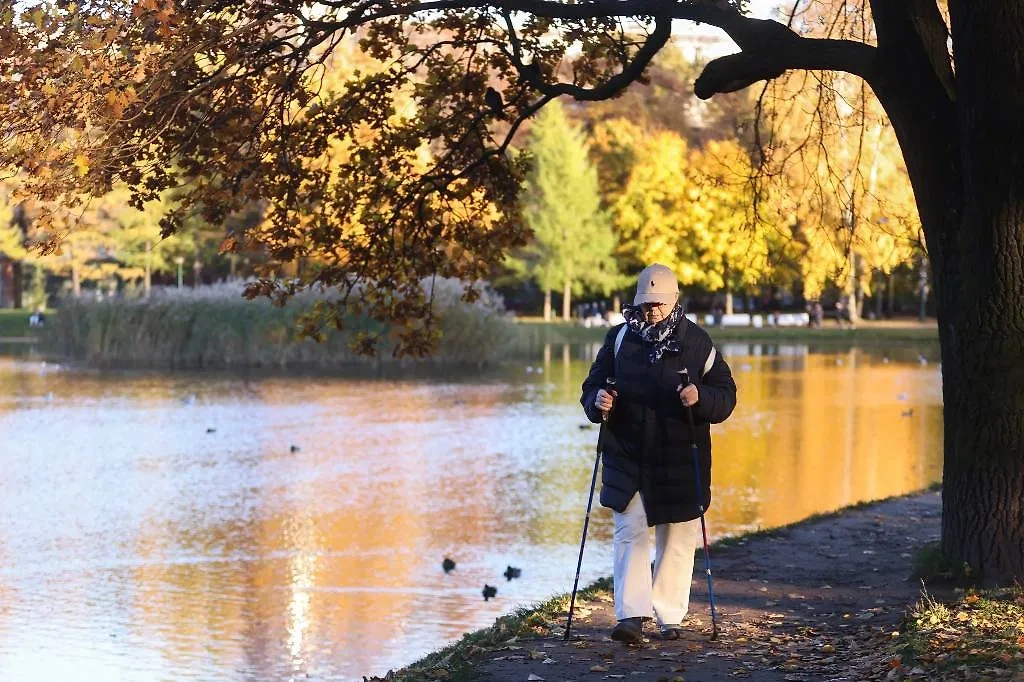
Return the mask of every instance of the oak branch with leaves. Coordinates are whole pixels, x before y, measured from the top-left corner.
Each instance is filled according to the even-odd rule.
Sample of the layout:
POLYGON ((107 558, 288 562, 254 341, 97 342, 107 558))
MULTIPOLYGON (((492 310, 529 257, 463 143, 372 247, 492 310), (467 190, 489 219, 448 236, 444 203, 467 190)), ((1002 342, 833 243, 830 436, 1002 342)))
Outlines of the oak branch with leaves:
MULTIPOLYGON (((736 42, 737 52, 712 60, 694 84, 697 96, 707 98, 801 69, 849 74, 864 79, 885 110, 904 154, 936 280, 945 408, 943 550, 992 581, 1024 580, 1024 263, 1024 8, 1017 0, 870 0, 864 5, 796 0, 788 23, 747 17, 735 2, 607 0, 567 3, 548 0, 364 0, 115 0, 39 3, 29 1, 0 11, 0 150, 4 167, 21 174, 24 192, 71 207, 117 183, 127 183, 138 206, 170 187, 186 187, 183 204, 164 219, 164 230, 174 231, 182 211, 200 210, 215 223, 250 201, 265 202, 267 222, 258 230, 232 235, 222 248, 261 244, 277 263, 308 257, 320 264, 301 279, 279 280, 272 269, 249 293, 283 299, 299 288, 323 285, 361 294, 340 299, 391 325, 400 352, 424 353, 432 342, 431 309, 420 282, 435 275, 477 279, 525 236, 512 203, 524 171, 505 153, 521 123, 556 96, 588 101, 610 98, 644 78, 645 67, 670 38, 674 20, 691 20, 720 28, 736 42), (332 51, 353 37, 382 66, 356 72, 335 90, 320 88, 332 51), (332 168, 317 161, 331 148, 346 151, 332 168)), ((341 307, 324 310, 325 321, 342 321, 341 307)), ((771 140, 761 139, 762 160, 772 156, 771 140)))

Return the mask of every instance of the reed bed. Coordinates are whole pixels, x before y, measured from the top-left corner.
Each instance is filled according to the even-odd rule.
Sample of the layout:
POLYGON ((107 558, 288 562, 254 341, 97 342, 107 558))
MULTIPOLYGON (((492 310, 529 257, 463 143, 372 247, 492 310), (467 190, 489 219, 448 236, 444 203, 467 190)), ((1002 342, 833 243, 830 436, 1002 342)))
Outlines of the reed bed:
POLYGON ((516 331, 498 296, 486 295, 470 305, 461 299, 463 286, 455 280, 439 280, 434 285, 434 306, 439 318, 440 339, 436 352, 428 359, 392 358, 392 346, 383 342, 375 359, 355 354, 349 346, 358 331, 381 331, 370 319, 350 318, 344 330, 329 330, 323 343, 297 337, 296 319, 322 297, 308 292, 297 296, 281 309, 264 299, 248 300, 241 297, 242 283, 228 283, 192 289, 155 289, 148 299, 66 300, 50 315, 43 339, 45 352, 100 367, 171 369, 229 369, 238 368, 325 369, 392 365, 415 366, 480 366, 498 363, 515 345, 516 331))

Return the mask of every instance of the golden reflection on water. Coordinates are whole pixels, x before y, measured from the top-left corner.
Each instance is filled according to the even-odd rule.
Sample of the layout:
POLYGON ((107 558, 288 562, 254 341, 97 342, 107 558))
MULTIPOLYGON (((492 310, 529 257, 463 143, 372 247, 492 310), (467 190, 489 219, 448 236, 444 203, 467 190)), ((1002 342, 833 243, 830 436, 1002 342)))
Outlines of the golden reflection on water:
MULTIPOLYGON (((182 680, 357 679, 405 664, 506 612, 571 587, 597 432, 582 416, 577 395, 594 347, 549 347, 536 364, 465 379, 375 380, 69 372, 31 362, 0 360, 0 680, 182 680), (523 567, 523 579, 507 582, 500 575, 507 564, 523 567), (479 594, 484 582, 498 586, 499 597, 486 603, 479 594), (450 554, 459 564, 450 575, 441 572, 440 559, 450 554)), ((941 399, 938 369, 917 361, 918 350, 812 352, 805 346, 723 345, 739 386, 740 403, 733 417, 714 431, 714 500, 708 519, 712 536, 778 525, 858 501, 906 492, 935 482, 941 475, 941 399)), ((595 508, 582 579, 588 581, 610 570, 610 514, 595 508)))

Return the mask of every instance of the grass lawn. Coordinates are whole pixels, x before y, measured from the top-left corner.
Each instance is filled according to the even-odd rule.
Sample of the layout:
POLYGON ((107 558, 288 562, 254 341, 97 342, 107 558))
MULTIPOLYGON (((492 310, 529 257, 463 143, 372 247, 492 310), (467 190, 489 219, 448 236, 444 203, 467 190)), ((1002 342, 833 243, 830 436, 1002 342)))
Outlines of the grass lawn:
POLYGON ((0 338, 7 337, 21 337, 34 335, 33 330, 29 327, 28 320, 31 312, 27 310, 15 309, 0 309, 0 338))

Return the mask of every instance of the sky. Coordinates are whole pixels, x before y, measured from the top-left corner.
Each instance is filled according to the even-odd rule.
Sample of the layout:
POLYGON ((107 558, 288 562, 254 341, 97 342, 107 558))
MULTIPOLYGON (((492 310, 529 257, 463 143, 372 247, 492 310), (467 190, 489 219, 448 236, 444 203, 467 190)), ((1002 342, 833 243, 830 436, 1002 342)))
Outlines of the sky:
MULTIPOLYGON (((721 29, 705 24, 697 25, 689 21, 676 21, 673 32, 676 43, 688 58, 694 58, 699 50, 702 57, 713 58, 736 52, 738 48, 721 29)), ((748 0, 748 12, 750 16, 762 19, 778 19, 774 12, 780 4, 778 0, 748 0)))

